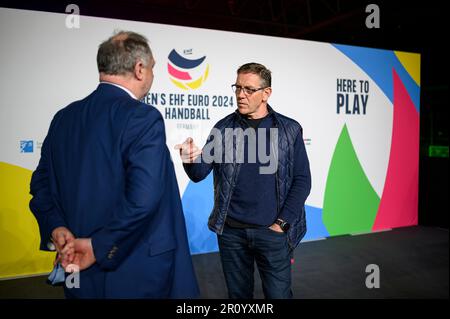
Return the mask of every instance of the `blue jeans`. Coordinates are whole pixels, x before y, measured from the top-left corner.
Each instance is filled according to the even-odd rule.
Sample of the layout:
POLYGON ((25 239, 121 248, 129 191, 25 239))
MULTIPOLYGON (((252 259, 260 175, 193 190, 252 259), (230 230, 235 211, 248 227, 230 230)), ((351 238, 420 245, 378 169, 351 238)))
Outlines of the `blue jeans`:
POLYGON ((292 298, 291 283, 291 262, 292 252, 288 244, 286 233, 279 233, 265 227, 261 228, 248 228, 244 229, 232 228, 226 225, 222 234, 218 236, 219 248, 223 270, 228 290, 228 296, 232 299, 252 299, 254 288, 254 266, 255 260, 260 274, 265 298, 270 299, 285 299, 292 298))

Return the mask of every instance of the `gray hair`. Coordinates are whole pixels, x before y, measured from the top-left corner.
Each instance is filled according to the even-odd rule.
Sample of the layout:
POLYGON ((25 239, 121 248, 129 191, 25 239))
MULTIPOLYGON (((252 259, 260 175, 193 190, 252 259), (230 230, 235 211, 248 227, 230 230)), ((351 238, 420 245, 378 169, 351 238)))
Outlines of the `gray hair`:
POLYGON ((150 63, 153 58, 152 52, 148 44, 148 40, 143 36, 134 32, 124 31, 118 31, 107 40, 100 44, 97 55, 97 61, 98 71, 110 75, 124 75, 134 71, 135 64, 141 61, 146 66, 150 63))
POLYGON ((251 73, 259 75, 262 81, 261 80, 261 85, 264 87, 270 87, 271 85, 271 71, 264 66, 264 65, 258 63, 250 62, 252 63, 247 63, 239 67, 238 71, 237 69, 237 74, 242 73, 251 73))

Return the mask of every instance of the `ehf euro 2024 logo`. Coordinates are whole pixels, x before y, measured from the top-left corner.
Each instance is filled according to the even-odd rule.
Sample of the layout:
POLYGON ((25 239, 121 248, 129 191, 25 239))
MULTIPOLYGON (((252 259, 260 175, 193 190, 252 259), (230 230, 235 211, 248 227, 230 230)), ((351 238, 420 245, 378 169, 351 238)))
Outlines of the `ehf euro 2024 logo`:
MULTIPOLYGON (((170 80, 176 86, 184 90, 194 90, 200 88, 207 78, 209 73, 209 64, 205 62, 206 56, 196 59, 189 59, 182 56, 174 49, 169 53, 167 66, 170 80)), ((185 55, 192 54, 192 49, 182 51, 185 55)))

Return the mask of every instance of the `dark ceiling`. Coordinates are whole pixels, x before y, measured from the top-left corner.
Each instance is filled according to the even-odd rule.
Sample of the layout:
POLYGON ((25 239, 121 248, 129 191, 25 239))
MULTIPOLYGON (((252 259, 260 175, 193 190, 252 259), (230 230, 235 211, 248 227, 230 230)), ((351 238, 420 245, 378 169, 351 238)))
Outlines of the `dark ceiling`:
POLYGON ((445 22, 445 11, 442 7, 442 1, 428 1, 426 5, 411 4, 411 1, 312 0, 146 0, 110 1, 103 0, 53 1, 2 1, 0 6, 64 13, 67 5, 73 2, 79 6, 82 15, 106 17, 198 27, 312 40, 413 51, 421 51, 434 45, 432 34, 443 30, 445 22), (368 29, 365 25, 366 16, 365 7, 372 2, 380 7, 381 29, 368 29))

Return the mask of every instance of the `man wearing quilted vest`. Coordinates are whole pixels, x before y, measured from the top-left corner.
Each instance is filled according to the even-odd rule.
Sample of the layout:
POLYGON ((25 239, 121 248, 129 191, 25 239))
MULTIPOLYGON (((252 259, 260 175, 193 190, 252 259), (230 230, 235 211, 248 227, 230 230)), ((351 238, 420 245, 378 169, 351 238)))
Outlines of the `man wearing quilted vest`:
POLYGON ((229 298, 252 299, 254 290, 254 267, 255 261, 261 277, 265 298, 292 298, 291 281, 291 262, 293 251, 306 232, 306 225, 304 204, 310 192, 311 182, 309 163, 303 140, 302 127, 298 122, 277 112, 267 103, 272 91, 270 70, 258 63, 247 63, 238 68, 236 83, 232 85, 237 101, 238 109, 215 124, 204 147, 200 150, 191 138, 175 146, 180 152, 184 168, 190 179, 195 182, 202 181, 213 169, 214 179, 214 206, 208 222, 209 229, 217 233, 221 260, 227 286, 229 298))

